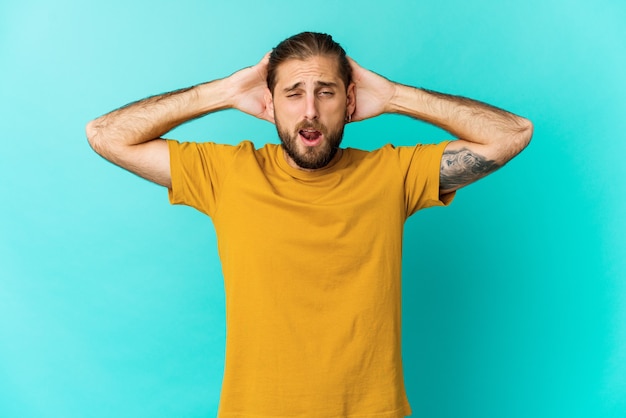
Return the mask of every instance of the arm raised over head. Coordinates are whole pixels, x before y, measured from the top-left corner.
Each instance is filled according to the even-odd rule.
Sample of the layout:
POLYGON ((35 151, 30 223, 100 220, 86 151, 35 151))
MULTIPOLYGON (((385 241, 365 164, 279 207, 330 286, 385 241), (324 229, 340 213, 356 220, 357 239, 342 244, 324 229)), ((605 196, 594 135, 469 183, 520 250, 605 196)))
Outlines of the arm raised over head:
POLYGON ((171 179, 168 147, 162 136, 176 127, 188 121, 219 110, 234 108, 259 118, 273 122, 273 114, 266 106, 267 85, 266 78, 268 54, 254 66, 243 69, 226 78, 147 98, 124 106, 89 122, 86 127, 87 138, 93 149, 107 160, 144 178, 167 187, 171 187, 171 179))
POLYGON ((395 113, 407 115, 435 125, 449 132, 458 139, 448 143, 442 159, 440 175, 440 189, 442 193, 452 192, 481 178, 501 167, 525 148, 530 142, 533 131, 533 125, 529 120, 493 106, 464 97, 445 94, 395 83, 358 65, 355 61, 351 60, 356 98, 356 109, 351 119, 355 121, 366 119, 384 113, 395 113))

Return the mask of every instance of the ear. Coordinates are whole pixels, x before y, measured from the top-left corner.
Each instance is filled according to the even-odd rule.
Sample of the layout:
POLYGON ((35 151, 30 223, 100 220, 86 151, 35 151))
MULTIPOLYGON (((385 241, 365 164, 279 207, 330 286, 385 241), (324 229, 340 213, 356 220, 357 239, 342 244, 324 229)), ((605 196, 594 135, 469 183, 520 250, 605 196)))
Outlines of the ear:
POLYGON ((354 82, 351 82, 348 87, 347 92, 347 106, 346 113, 347 113, 346 117, 351 116, 354 114, 356 107, 356 90, 354 82))
POLYGON ((273 100, 273 96, 269 89, 269 87, 266 91, 264 96, 265 104, 267 111, 267 115, 270 121, 270 122, 275 123, 274 108, 273 100))

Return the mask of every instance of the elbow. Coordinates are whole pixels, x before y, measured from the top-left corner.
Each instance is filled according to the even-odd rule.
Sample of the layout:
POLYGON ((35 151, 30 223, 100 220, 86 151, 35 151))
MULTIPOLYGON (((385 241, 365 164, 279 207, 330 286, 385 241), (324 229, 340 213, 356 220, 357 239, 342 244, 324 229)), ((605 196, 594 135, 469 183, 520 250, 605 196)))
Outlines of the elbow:
POLYGON ((513 154, 516 155, 525 149, 529 145, 533 135, 534 129, 533 123, 529 120, 524 118, 519 118, 518 125, 514 135, 513 134, 512 148, 513 154))
POLYGON ((97 118, 88 122, 85 128, 85 131, 88 143, 93 150, 100 155, 103 155, 104 149, 100 127, 100 125, 97 118))
POLYGON ((97 135, 98 130, 97 127, 96 120, 92 120, 87 123, 87 124, 85 128, 85 133, 89 144, 93 149, 96 142, 98 134, 97 135))
POLYGON ((529 120, 524 118, 522 122, 522 128, 521 132, 522 138, 522 150, 527 147, 530 143, 534 132, 534 127, 533 123, 529 120))
POLYGON ((499 146, 497 148, 495 161, 502 165, 503 165, 515 157, 525 149, 529 145, 533 135, 534 128, 532 122, 526 118, 517 117, 514 125, 509 127, 510 130, 502 140, 498 142, 499 146))

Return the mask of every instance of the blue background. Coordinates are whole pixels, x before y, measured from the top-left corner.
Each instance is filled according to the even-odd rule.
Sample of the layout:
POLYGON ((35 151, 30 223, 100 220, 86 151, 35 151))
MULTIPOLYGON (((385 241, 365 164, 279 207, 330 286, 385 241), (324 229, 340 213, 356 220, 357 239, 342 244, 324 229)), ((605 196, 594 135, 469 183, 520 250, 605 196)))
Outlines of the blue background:
MULTIPOLYGON (((626 142, 626 3, 619 0, 425 1, 296 2, 292 1, 149 1, 7 0, 0 5, 0 353, 0 417, 210 417, 216 414, 223 367, 224 315, 223 287, 213 228, 208 218, 189 208, 169 206, 165 191, 104 161, 89 149, 84 133, 85 122, 127 102, 220 77, 256 62, 283 38, 304 30, 330 32, 361 65, 397 81, 482 100, 530 118, 535 123, 535 137, 527 150, 500 171, 460 192, 450 208, 421 211, 407 222, 404 252, 404 357, 408 394, 416 417, 626 417, 626 232, 624 191, 626 142)), ((168 135, 177 139, 234 143, 250 138, 258 144, 277 141, 273 125, 228 110, 185 125, 168 135)), ((345 145, 371 149, 390 142, 400 145, 449 139, 445 132, 409 118, 387 115, 347 127, 345 145)))

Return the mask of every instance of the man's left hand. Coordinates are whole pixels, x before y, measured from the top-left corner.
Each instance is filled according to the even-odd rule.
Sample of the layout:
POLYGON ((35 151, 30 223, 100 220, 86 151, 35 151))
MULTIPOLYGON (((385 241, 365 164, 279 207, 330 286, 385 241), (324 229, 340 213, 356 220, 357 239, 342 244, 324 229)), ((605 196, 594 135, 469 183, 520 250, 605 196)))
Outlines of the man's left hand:
POLYGON ((374 117, 391 111, 390 104, 395 94, 396 88, 395 83, 377 74, 362 67, 352 59, 348 57, 349 62, 352 68, 352 79, 355 86, 356 104, 355 110, 351 116, 351 121, 359 121, 374 117))

